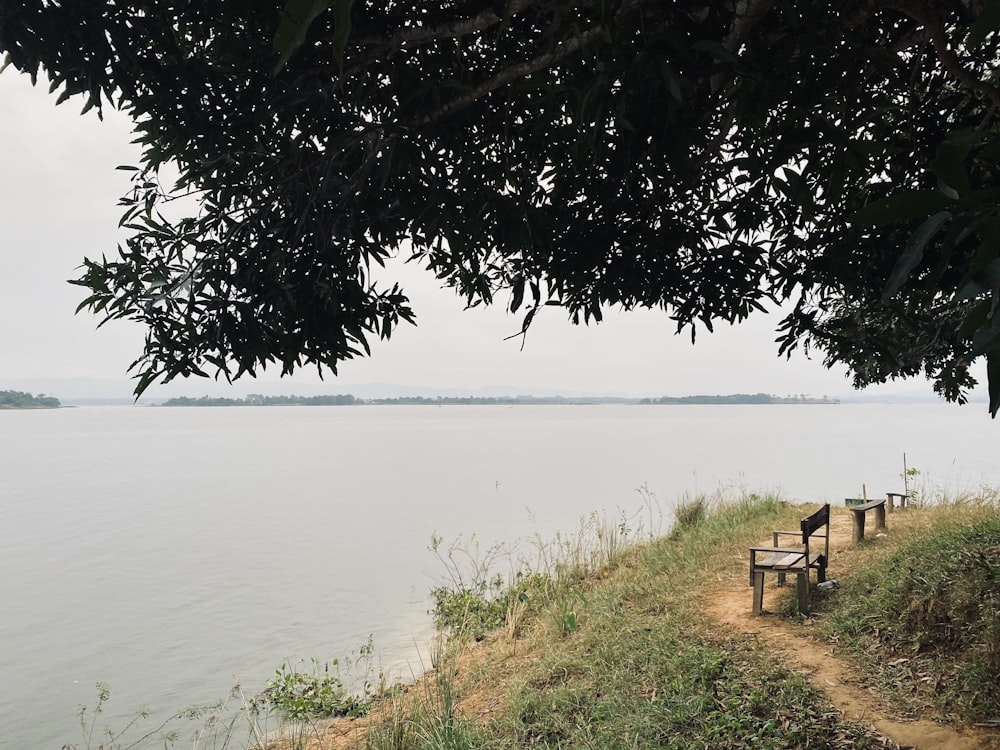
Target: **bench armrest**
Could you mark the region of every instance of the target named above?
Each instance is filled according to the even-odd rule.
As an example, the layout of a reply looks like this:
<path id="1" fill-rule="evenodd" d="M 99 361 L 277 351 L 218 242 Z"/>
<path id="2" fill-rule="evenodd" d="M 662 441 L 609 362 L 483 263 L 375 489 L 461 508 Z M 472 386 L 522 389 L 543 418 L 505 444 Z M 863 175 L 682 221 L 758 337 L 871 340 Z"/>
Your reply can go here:
<path id="1" fill-rule="evenodd" d="M 801 530 L 795 531 L 776 530 L 772 532 L 772 539 L 775 546 L 779 545 L 779 536 L 792 536 L 801 540 L 802 534 Z"/>

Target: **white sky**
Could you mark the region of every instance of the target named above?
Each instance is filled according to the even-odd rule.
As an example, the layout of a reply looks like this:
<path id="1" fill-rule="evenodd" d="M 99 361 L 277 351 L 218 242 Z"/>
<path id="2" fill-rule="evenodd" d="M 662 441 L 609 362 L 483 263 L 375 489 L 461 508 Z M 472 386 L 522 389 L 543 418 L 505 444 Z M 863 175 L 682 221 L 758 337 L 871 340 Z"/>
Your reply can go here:
<path id="1" fill-rule="evenodd" d="M 853 395 L 843 370 L 830 371 L 799 353 L 789 361 L 778 357 L 773 330 L 778 319 L 759 316 L 736 328 L 720 325 L 713 334 L 700 333 L 694 347 L 688 335 L 674 336 L 674 326 L 662 311 L 609 312 L 602 325 L 573 327 L 558 308 L 548 308 L 537 317 L 522 351 L 519 341 L 503 339 L 519 329 L 520 317 L 507 315 L 502 308 L 463 310 L 462 301 L 440 287 L 432 274 L 407 265 L 400 277 L 418 315 L 418 326 L 398 328 L 389 342 L 375 342 L 372 357 L 343 364 L 339 378 L 327 378 L 328 392 L 344 392 L 348 384 L 391 383 L 420 387 L 475 389 L 502 385 L 517 393 L 568 392 L 591 394 L 664 395 L 746 392 L 848 396 Z M 97 318 L 88 313 L 73 314 L 86 290 L 67 284 L 84 257 L 112 256 L 119 241 L 117 199 L 127 191 L 129 173 L 114 170 L 118 164 L 138 164 L 138 150 L 130 144 L 130 123 L 110 110 L 102 124 L 93 112 L 79 117 L 82 102 L 73 99 L 56 108 L 44 82 L 32 90 L 29 79 L 8 68 L 0 80 L 0 391 L 39 378 L 124 379 L 127 367 L 140 353 L 144 333 L 138 326 L 118 321 L 96 331 Z M 201 378 L 149 390 L 149 395 L 222 393 L 227 389 Z M 894 383 L 865 393 L 932 394 L 928 382 L 920 380 Z M 295 384 L 318 383 L 314 370 L 296 377 L 276 392 L 295 393 Z M 255 392 L 260 383 L 241 383 L 233 392 Z M 277 381 L 278 369 L 258 379 Z M 121 396 L 128 396 L 131 386 L 123 382 Z"/>

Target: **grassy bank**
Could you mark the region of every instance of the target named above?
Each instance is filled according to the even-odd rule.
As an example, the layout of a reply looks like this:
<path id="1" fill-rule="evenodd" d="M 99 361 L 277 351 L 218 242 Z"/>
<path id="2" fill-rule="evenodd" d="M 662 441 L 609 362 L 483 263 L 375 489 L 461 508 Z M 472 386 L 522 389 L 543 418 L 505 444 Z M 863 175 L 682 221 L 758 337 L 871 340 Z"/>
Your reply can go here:
<path id="1" fill-rule="evenodd" d="M 421 750 L 435 748 L 700 748 L 886 747 L 884 739 L 864 726 L 843 721 L 837 711 L 799 675 L 787 671 L 751 638 L 724 634 L 705 614 L 698 599 L 746 556 L 747 547 L 767 536 L 770 529 L 795 524 L 802 511 L 771 497 L 750 496 L 716 506 L 703 498 L 678 509 L 678 524 L 670 535 L 635 547 L 621 547 L 614 555 L 574 555 L 574 564 L 560 564 L 538 576 L 522 576 L 508 592 L 490 599 L 504 614 L 502 627 L 473 649 L 469 644 L 481 635 L 480 606 L 467 606 L 468 622 L 451 619 L 452 638 L 441 648 L 434 672 L 414 690 L 395 698 L 360 731 L 341 739 L 372 750 Z M 578 565 L 579 559 L 604 559 L 599 567 Z M 475 598 L 472 591 L 455 590 L 455 600 Z M 332 736 L 314 747 L 338 747 Z M 488 616 L 497 622 L 495 609 Z"/>
<path id="2" fill-rule="evenodd" d="M 439 539 L 432 545 L 446 570 L 446 583 L 433 592 L 441 635 L 425 677 L 406 687 L 380 685 L 359 704 L 348 693 L 336 692 L 331 698 L 355 714 L 332 725 L 308 718 L 311 691 L 321 695 L 325 683 L 287 679 L 298 721 L 284 721 L 276 738 L 273 710 L 254 713 L 252 702 L 225 733 L 206 733 L 193 747 L 232 748 L 264 745 L 287 748 L 393 750 L 439 750 L 539 748 L 890 748 L 898 746 L 866 725 L 851 722 L 802 676 L 785 668 L 759 638 L 720 626 L 706 613 L 705 598 L 745 576 L 748 547 L 768 538 L 772 528 L 795 528 L 804 510 L 772 496 L 750 495 L 735 499 L 695 499 L 676 508 L 676 526 L 664 537 L 591 517 L 576 534 L 534 546 L 530 561 L 493 549 L 482 552 L 472 543 L 445 547 Z M 794 611 L 791 585 L 771 617 L 850 661 L 872 692 L 885 698 L 897 715 L 992 726 L 1000 717 L 1000 526 L 996 497 L 987 494 L 890 515 L 890 535 L 836 550 L 829 569 L 841 588 L 813 599 L 815 614 L 806 621 Z M 748 613 L 752 594 L 745 588 Z"/>
<path id="3" fill-rule="evenodd" d="M 838 596 L 817 603 L 821 615 L 819 636 L 836 642 L 840 649 L 850 654 L 870 685 L 907 716 L 929 716 L 941 721 L 1000 727 L 1000 503 L 995 492 L 983 492 L 949 500 L 940 506 L 917 508 L 892 517 L 892 544 L 871 544 L 849 551 L 843 563 L 850 571 Z"/>

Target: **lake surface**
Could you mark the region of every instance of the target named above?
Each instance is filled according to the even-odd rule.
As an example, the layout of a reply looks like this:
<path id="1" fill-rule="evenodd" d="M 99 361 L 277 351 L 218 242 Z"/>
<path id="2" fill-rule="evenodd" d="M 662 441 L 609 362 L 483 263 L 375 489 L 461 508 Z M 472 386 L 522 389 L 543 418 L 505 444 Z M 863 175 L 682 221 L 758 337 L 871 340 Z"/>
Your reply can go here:
<path id="1" fill-rule="evenodd" d="M 902 457 L 921 471 L 917 485 L 956 492 L 1000 484 L 999 427 L 980 406 L 927 405 L 671 406 L 407 406 L 180 408 L 100 407 L 0 413 L 0 719 L 7 747 L 55 748 L 82 740 L 76 711 L 94 703 L 96 681 L 108 682 L 113 696 L 105 716 L 130 716 L 144 706 L 159 714 L 224 697 L 237 681 L 253 694 L 282 663 L 347 657 L 372 637 L 380 667 L 408 678 L 426 666 L 432 637 L 428 593 L 446 573 L 428 549 L 432 533 L 451 540 L 475 534 L 483 545 L 575 531 L 581 518 L 595 512 L 666 531 L 673 503 L 687 492 L 779 491 L 790 500 L 843 503 L 843 498 L 902 490 Z"/>

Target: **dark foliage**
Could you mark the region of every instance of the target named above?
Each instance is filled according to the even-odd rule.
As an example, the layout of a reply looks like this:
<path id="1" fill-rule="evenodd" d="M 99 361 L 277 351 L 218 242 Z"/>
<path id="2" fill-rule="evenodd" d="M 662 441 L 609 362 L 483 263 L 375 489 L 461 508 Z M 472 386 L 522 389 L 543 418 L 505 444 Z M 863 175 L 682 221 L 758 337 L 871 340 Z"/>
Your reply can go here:
<path id="1" fill-rule="evenodd" d="M 90 291 L 83 306 L 108 317 L 141 320 L 148 328 L 145 350 L 135 364 L 139 393 L 156 379 L 211 372 L 233 378 L 276 362 L 286 374 L 307 363 L 332 369 L 414 316 L 402 288 L 375 283 L 372 270 L 397 252 L 411 256 L 475 305 L 501 300 L 528 325 L 543 304 L 560 305 L 574 321 L 597 321 L 608 306 L 663 308 L 682 330 L 742 319 L 775 300 L 797 302 L 780 329 L 780 351 L 819 345 L 829 365 L 846 363 L 859 386 L 923 373 L 947 399 L 963 401 L 973 358 L 988 356 L 994 413 L 1000 401 L 1000 226 L 998 92 L 989 73 L 998 61 L 997 4 L 978 0 L 774 3 L 533 0 L 373 3 L 366 0 L 210 2 L 65 3 L 13 0 L 0 6 L 0 46 L 15 67 L 35 77 L 44 68 L 62 99 L 79 94 L 88 109 L 111 101 L 133 116 L 144 155 L 122 209 L 131 237 L 110 259 L 88 260 L 79 283 Z M 176 186 L 161 186 L 156 174 L 169 161 L 181 170 Z"/>

